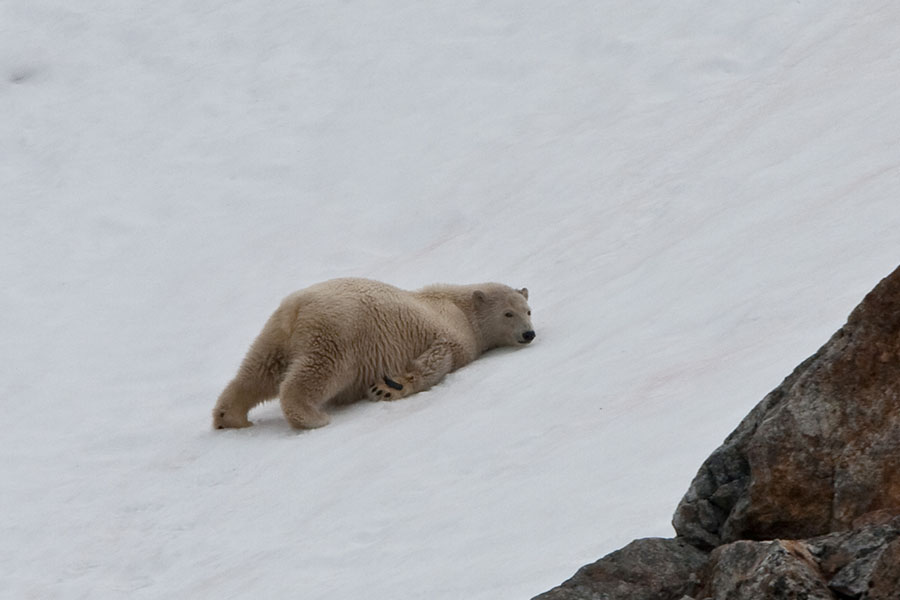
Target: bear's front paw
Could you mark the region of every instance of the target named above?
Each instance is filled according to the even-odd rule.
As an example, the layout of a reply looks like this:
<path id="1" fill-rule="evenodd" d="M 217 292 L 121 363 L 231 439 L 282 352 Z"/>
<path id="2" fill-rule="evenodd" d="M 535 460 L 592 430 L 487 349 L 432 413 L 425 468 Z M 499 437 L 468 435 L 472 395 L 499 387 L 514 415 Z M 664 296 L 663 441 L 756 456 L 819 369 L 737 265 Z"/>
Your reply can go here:
<path id="1" fill-rule="evenodd" d="M 247 419 L 246 415 L 238 415 L 230 414 L 226 411 L 221 409 L 215 409 L 213 412 L 213 429 L 243 428 L 252 426 L 252 423 Z"/>
<path id="2" fill-rule="evenodd" d="M 369 388 L 368 396 L 371 401 L 390 400 L 396 400 L 408 394 L 408 389 L 406 385 L 391 378 L 385 376 L 381 382 L 377 382 Z"/>

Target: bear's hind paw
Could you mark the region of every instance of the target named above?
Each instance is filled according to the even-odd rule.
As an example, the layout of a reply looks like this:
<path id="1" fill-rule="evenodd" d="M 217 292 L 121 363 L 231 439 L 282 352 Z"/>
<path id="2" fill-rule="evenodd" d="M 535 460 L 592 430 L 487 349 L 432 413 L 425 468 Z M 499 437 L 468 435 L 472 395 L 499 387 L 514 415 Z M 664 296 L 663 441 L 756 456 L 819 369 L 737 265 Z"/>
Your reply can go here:
<path id="1" fill-rule="evenodd" d="M 377 382 L 368 389 L 368 397 L 370 401 L 378 401 L 385 400 L 389 401 L 398 399 L 406 395 L 403 384 L 385 376 L 382 382 Z"/>

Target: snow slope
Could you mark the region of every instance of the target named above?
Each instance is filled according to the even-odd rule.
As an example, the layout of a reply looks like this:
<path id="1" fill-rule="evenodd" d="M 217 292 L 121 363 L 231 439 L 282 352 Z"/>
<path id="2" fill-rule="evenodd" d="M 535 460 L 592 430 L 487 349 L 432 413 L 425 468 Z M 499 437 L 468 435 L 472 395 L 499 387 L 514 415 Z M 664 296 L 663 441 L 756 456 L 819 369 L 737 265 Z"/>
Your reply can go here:
<path id="1" fill-rule="evenodd" d="M 726 2 L 374 2 L 268 1 L 3 0 L 0 9 L 0 309 L 3 427 L 0 461 L 0 596 L 10 598 L 427 598 L 432 600 L 529 598 L 635 537 L 673 534 L 668 519 L 700 463 L 756 402 L 834 331 L 865 292 L 897 264 L 900 230 L 900 54 L 896 42 L 900 9 L 895 3 Z M 208 413 L 256 332 L 284 294 L 325 278 L 366 275 L 412 289 L 428 283 L 497 280 L 530 288 L 538 339 L 530 348 L 490 354 L 428 392 L 396 403 L 361 404 L 339 412 L 325 430 L 292 432 L 274 403 L 255 410 L 251 430 L 211 432 Z"/>

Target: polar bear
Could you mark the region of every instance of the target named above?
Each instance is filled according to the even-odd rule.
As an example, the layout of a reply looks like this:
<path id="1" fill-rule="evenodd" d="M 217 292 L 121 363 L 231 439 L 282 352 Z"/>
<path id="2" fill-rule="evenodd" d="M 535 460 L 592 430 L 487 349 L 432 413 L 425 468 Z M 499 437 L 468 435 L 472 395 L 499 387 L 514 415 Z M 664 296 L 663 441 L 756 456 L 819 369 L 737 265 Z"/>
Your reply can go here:
<path id="1" fill-rule="evenodd" d="M 269 319 L 245 356 L 238 372 L 219 397 L 213 412 L 213 426 L 217 429 L 248 427 L 252 424 L 247 417 L 251 408 L 278 395 L 285 416 L 294 428 L 311 429 L 328 425 L 330 418 L 323 408 L 326 403 L 346 404 L 367 397 L 372 400 L 395 400 L 430 388 L 450 372 L 464 366 L 491 348 L 529 344 L 535 337 L 526 288 L 516 289 L 497 283 L 469 285 L 431 285 L 413 293 L 374 280 L 348 278 L 325 281 L 287 296 Z"/>

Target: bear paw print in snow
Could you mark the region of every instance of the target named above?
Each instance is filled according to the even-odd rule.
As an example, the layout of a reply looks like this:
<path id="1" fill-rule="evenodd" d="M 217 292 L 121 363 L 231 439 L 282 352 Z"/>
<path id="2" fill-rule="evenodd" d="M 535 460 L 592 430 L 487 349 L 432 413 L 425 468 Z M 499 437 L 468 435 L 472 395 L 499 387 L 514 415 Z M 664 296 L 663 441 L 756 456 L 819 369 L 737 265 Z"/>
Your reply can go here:
<path id="1" fill-rule="evenodd" d="M 385 376 L 382 382 L 377 382 L 369 388 L 368 396 L 371 401 L 390 400 L 395 400 L 405 396 L 408 392 L 408 388 L 404 384 Z"/>

